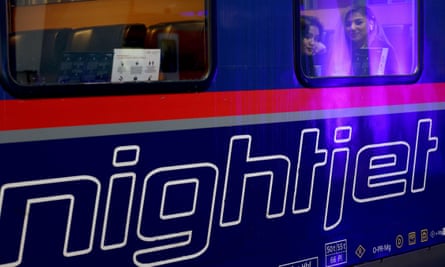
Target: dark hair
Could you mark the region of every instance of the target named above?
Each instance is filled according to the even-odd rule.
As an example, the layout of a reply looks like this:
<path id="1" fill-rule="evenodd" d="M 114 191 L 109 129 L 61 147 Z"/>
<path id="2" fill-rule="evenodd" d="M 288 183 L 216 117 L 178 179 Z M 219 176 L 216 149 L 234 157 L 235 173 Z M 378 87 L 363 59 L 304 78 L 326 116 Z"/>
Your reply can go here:
<path id="1" fill-rule="evenodd" d="M 310 27 L 310 26 L 314 26 L 318 28 L 321 35 L 322 33 L 323 35 L 324 30 L 323 26 L 319 20 L 318 18 L 311 16 L 301 16 L 300 19 L 301 30 L 300 34 L 302 38 L 303 37 L 307 35 L 309 31 Z"/>
<path id="2" fill-rule="evenodd" d="M 372 22 L 374 26 L 373 27 L 368 34 L 370 34 L 374 35 L 374 37 L 380 32 L 377 28 L 377 23 L 376 18 L 372 10 L 365 5 L 351 5 L 353 6 L 349 7 L 344 15 L 344 20 L 343 22 L 346 28 L 349 24 L 348 20 L 353 14 L 357 13 L 365 17 L 368 22 Z M 347 43 L 350 48 L 358 44 L 354 44 L 353 42 L 349 42 Z M 344 35 L 347 35 L 346 31 Z M 363 44 L 359 44 L 360 47 Z M 376 30 L 372 29 L 376 28 Z"/>
<path id="3" fill-rule="evenodd" d="M 376 21 L 376 18 L 374 14 L 371 9 L 364 5 L 353 5 L 345 14 L 344 19 L 344 21 L 346 25 L 346 20 L 354 13 L 359 13 L 364 16 L 369 20 Z"/>

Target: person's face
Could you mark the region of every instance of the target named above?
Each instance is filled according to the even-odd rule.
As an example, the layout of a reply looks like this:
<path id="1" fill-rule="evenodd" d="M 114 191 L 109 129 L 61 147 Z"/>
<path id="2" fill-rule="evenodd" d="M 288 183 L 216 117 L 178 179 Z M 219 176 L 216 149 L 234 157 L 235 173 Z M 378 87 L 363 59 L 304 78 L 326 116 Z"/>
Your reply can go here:
<path id="1" fill-rule="evenodd" d="M 313 25 L 310 25 L 308 31 L 303 38 L 303 45 L 302 49 L 304 54 L 310 56 L 315 54 L 315 46 L 317 41 L 318 43 L 320 33 L 319 28 Z"/>
<path id="2" fill-rule="evenodd" d="M 368 22 L 367 17 L 358 12 L 352 12 L 346 19 L 346 23 L 345 28 L 347 37 L 353 42 L 357 44 L 363 45 L 367 39 L 368 35 Z"/>

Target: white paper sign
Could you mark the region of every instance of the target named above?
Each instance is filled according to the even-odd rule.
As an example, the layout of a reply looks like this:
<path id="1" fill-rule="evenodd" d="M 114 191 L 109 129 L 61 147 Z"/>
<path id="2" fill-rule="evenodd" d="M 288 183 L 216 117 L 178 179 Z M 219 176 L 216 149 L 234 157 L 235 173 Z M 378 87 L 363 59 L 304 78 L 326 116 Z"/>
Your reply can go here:
<path id="1" fill-rule="evenodd" d="M 111 81 L 114 82 L 127 82 L 134 81 L 132 82 L 145 81 L 155 81 L 159 80 L 160 58 L 161 53 L 160 49 L 132 49 L 125 48 L 123 49 L 114 49 L 113 65 Z"/>

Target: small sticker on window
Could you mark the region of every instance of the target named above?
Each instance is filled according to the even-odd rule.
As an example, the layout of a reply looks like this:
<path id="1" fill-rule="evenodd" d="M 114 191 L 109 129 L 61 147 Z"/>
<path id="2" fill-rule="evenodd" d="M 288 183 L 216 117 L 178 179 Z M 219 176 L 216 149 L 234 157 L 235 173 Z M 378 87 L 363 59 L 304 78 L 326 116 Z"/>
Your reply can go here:
<path id="1" fill-rule="evenodd" d="M 114 51 L 112 75 L 111 80 L 112 82 L 149 81 L 155 81 L 159 80 L 160 60 L 161 53 L 160 49 L 115 49 Z"/>

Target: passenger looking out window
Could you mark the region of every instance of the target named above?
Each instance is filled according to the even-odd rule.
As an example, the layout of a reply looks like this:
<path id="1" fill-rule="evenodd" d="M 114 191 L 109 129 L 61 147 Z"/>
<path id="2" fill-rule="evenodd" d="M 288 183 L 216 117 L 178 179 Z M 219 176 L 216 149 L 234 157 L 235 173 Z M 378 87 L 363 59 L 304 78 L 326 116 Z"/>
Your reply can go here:
<path id="1" fill-rule="evenodd" d="M 358 76 L 381 75 L 389 75 L 398 73 L 398 61 L 393 47 L 371 9 L 363 5 L 359 5 L 348 8 L 344 14 L 342 25 L 343 29 L 338 31 L 339 33 L 337 37 L 330 57 L 328 74 L 332 76 L 337 76 L 354 75 Z"/>
<path id="2" fill-rule="evenodd" d="M 301 29 L 300 33 L 301 45 L 301 66 L 304 73 L 308 76 L 321 76 L 323 72 L 324 58 L 326 51 L 326 47 L 320 40 L 320 38 L 324 32 L 323 26 L 319 20 L 315 17 L 311 16 L 302 16 L 300 21 Z"/>

